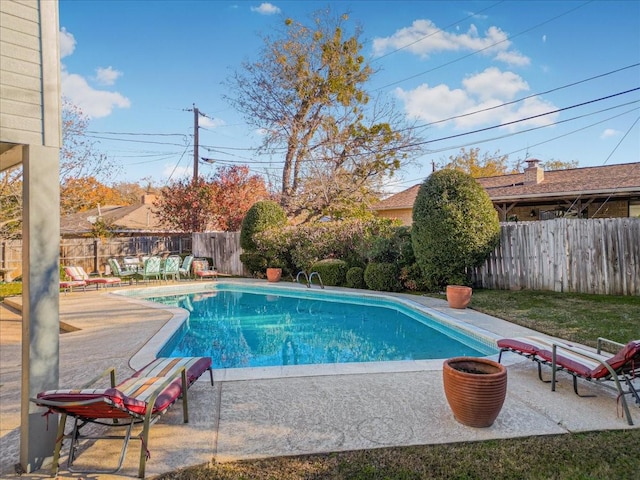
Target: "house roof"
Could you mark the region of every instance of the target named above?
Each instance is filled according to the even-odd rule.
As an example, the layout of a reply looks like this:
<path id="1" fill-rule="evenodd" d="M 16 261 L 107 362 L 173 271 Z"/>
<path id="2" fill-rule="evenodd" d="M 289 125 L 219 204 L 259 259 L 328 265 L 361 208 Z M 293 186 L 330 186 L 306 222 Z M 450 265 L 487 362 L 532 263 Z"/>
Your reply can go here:
<path id="1" fill-rule="evenodd" d="M 633 163 L 561 170 L 545 171 L 543 180 L 538 183 L 525 184 L 525 173 L 521 173 L 490 177 L 485 177 L 476 179 L 485 189 L 493 202 L 550 199 L 582 195 L 606 195 L 617 196 L 640 195 L 640 162 Z M 372 207 L 376 211 L 412 208 L 420 186 L 420 183 L 387 198 Z"/>
<path id="2" fill-rule="evenodd" d="M 169 230 L 161 225 L 160 219 L 154 212 L 153 202 L 156 196 L 146 195 L 142 197 L 142 204 L 123 206 L 106 206 L 61 217 L 60 226 L 62 235 L 80 235 L 90 233 L 94 222 L 100 217 L 108 224 L 112 226 L 112 230 L 117 233 L 127 233 L 168 232 Z"/>

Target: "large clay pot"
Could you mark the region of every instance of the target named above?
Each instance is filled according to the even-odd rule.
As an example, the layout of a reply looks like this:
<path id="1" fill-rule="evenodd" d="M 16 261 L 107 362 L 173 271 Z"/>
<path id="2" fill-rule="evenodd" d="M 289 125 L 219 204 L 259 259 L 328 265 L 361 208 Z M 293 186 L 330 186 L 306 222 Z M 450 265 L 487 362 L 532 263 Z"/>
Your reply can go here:
<path id="1" fill-rule="evenodd" d="M 276 282 L 280 281 L 282 272 L 282 268 L 267 268 L 266 272 L 267 276 L 267 280 L 270 282 Z"/>
<path id="2" fill-rule="evenodd" d="M 446 294 L 448 303 L 451 308 L 462 309 L 467 307 L 471 300 L 472 292 L 472 288 L 467 286 L 453 285 L 448 285 L 446 289 Z"/>
<path id="3" fill-rule="evenodd" d="M 445 361 L 443 365 L 443 379 L 445 395 L 456 420 L 465 425 L 473 427 L 490 427 L 497 417 L 503 405 L 505 399 L 507 386 L 507 369 L 502 365 L 489 359 L 468 357 L 455 357 Z"/>

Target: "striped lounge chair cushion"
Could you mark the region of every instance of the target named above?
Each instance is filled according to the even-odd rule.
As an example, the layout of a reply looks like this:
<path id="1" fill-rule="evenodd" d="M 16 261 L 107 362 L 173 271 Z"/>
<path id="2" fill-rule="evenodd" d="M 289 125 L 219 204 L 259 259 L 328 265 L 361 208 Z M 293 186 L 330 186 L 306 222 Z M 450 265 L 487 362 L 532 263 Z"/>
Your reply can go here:
<path id="1" fill-rule="evenodd" d="M 167 377 L 131 377 L 114 388 L 100 389 L 66 389 L 45 391 L 38 394 L 36 399 L 52 402 L 61 402 L 59 408 L 48 405 L 52 410 L 87 418 L 126 418 L 133 414 L 142 416 L 146 413 L 149 399 L 158 388 L 167 381 Z M 154 403 L 153 413 L 164 411 L 173 404 L 180 395 L 182 389 L 178 378 L 164 388 Z"/>
<path id="2" fill-rule="evenodd" d="M 135 373 L 132 378 L 141 377 L 146 377 L 169 376 L 173 375 L 177 370 L 184 366 L 187 374 L 187 382 L 190 385 L 200 377 L 205 371 L 210 369 L 212 364 L 212 359 L 209 357 L 180 357 L 176 358 L 158 358 L 153 361 Z"/>

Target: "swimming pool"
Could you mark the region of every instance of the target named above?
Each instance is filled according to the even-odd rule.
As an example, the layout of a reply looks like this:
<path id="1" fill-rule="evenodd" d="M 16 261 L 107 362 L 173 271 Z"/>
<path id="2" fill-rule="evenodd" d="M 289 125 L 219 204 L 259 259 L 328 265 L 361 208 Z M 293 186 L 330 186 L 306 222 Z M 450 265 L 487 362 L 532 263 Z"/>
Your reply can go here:
<path id="1" fill-rule="evenodd" d="M 299 290 L 218 284 L 215 288 L 200 292 L 145 296 L 147 300 L 187 309 L 191 314 L 159 351 L 158 356 L 212 356 L 215 369 L 301 365 L 334 364 L 439 359 L 457 356 L 483 356 L 498 353 L 492 343 L 459 328 L 454 324 L 445 324 L 404 303 L 378 296 L 366 296 L 315 290 Z"/>

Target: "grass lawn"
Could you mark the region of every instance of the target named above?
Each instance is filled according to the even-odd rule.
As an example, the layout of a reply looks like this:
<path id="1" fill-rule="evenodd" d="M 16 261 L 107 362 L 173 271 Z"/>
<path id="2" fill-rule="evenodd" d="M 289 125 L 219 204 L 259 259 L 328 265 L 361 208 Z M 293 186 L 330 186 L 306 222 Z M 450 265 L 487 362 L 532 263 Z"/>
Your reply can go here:
<path id="1" fill-rule="evenodd" d="M 640 428 L 630 430 L 593 432 L 477 442 L 392 448 L 246 461 L 193 467 L 159 476 L 160 480 L 301 480 L 342 479 L 365 480 L 470 479 L 537 479 L 636 479 L 640 470 Z M 547 292 L 475 290 L 470 308 L 555 336 L 594 346 L 597 337 L 601 336 L 625 343 L 630 340 L 640 338 L 640 297 L 618 297 Z M 0 297 L 19 294 L 14 284 L 0 284 Z"/>

